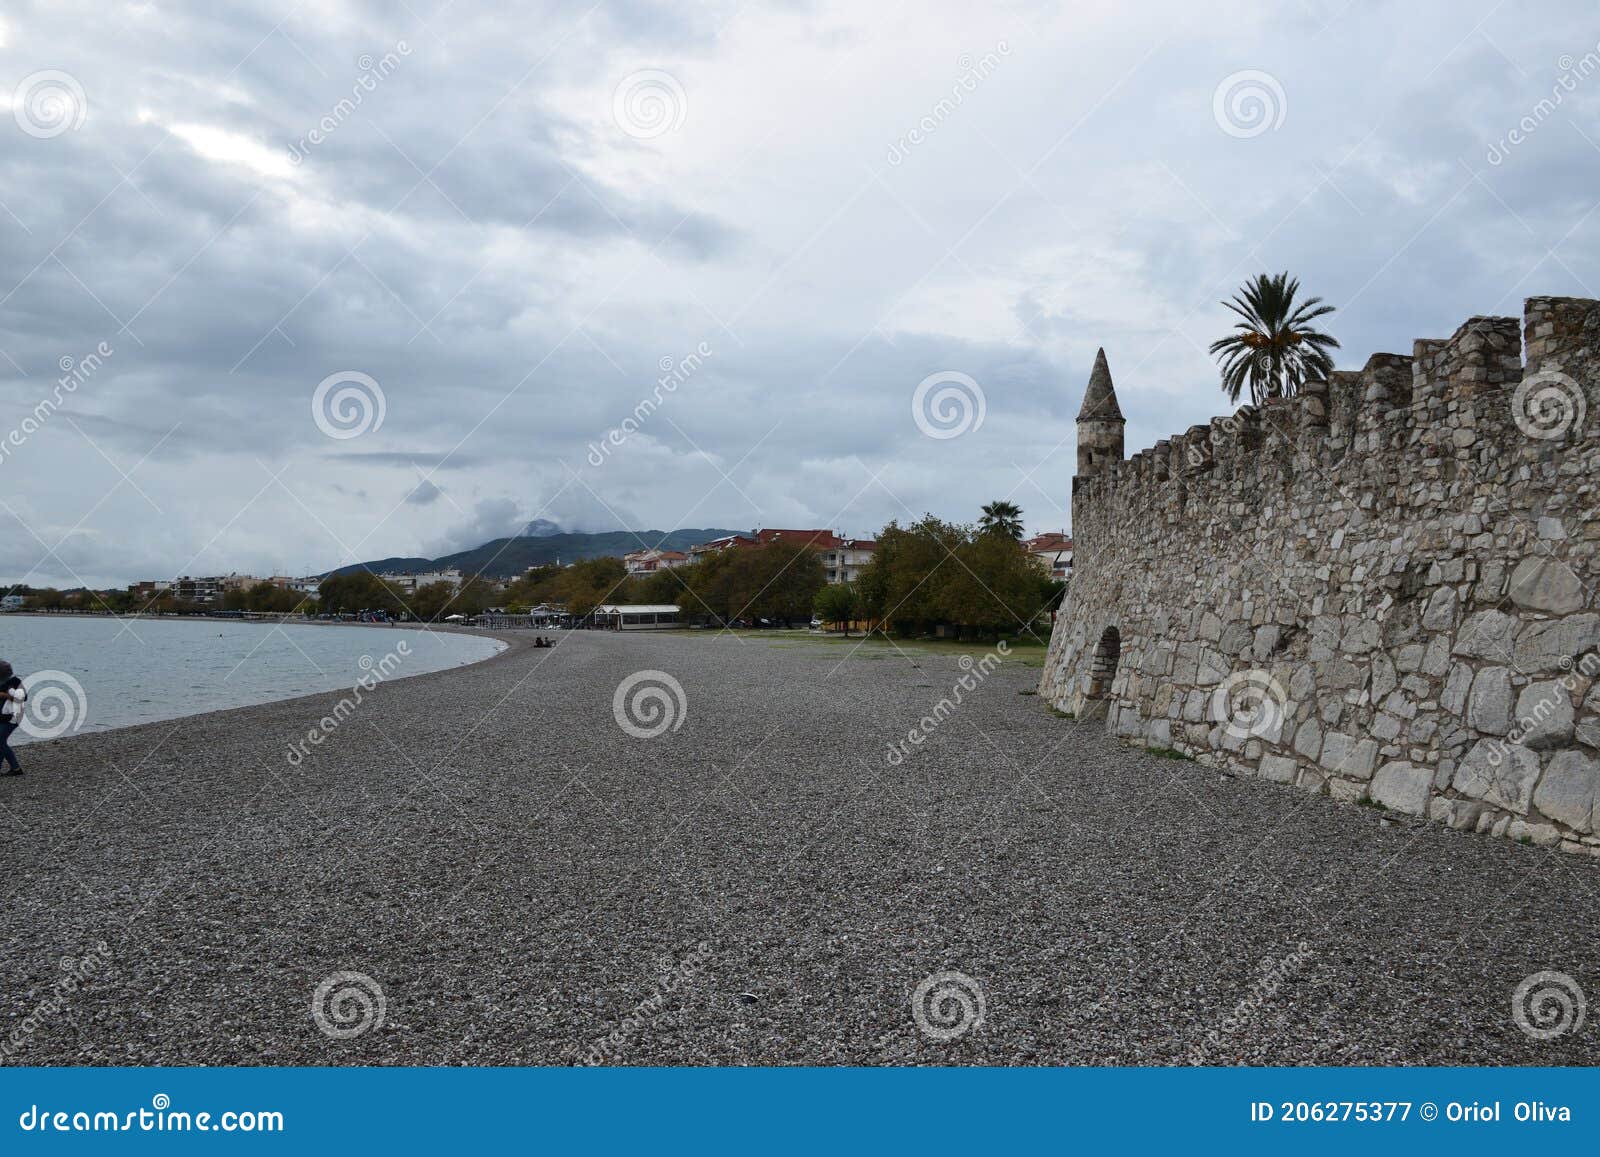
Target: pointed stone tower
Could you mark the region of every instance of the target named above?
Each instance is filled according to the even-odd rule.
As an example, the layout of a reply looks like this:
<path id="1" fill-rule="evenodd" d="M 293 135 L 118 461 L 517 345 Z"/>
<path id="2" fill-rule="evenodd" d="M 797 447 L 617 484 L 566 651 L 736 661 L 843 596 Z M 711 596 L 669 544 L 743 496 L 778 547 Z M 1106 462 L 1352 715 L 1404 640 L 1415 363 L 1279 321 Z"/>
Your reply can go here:
<path id="1" fill-rule="evenodd" d="M 1117 401 L 1105 353 L 1102 347 L 1097 353 L 1081 409 L 1077 417 L 1077 475 L 1084 476 L 1104 473 L 1111 463 L 1121 461 L 1124 453 L 1124 433 L 1125 421 Z"/>

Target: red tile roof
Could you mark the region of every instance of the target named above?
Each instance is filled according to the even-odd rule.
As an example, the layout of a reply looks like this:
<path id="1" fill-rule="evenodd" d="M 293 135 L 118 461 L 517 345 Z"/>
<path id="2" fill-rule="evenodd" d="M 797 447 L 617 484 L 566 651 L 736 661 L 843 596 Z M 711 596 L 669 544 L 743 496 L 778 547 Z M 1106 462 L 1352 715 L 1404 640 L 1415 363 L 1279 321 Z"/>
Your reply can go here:
<path id="1" fill-rule="evenodd" d="M 1069 551 L 1073 549 L 1073 541 L 1071 537 L 1061 532 L 1048 532 L 1024 541 L 1023 545 L 1029 552 L 1036 553 L 1063 551 Z"/>

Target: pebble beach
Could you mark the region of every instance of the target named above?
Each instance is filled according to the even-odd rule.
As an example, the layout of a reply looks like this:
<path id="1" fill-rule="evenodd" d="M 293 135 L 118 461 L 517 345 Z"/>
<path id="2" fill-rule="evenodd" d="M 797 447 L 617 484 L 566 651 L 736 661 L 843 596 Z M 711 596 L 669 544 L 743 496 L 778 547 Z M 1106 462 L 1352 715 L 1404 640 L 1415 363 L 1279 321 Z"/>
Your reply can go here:
<path id="1" fill-rule="evenodd" d="M 973 670 L 952 652 L 779 636 L 572 632 L 547 651 L 512 633 L 506 651 L 469 667 L 381 683 L 346 711 L 339 692 L 32 744 L 22 749 L 27 775 L 0 780 L 4 1063 L 37 1065 L 1104 1064 L 1592 1064 L 1600 1062 L 1600 1023 L 1542 1042 L 1517 1027 L 1512 994 L 1529 975 L 1559 970 L 1600 993 L 1600 861 L 1458 832 L 1131 749 L 1046 707 L 1024 651 L 1000 658 L 950 712 L 934 711 Z M 919 986 L 940 973 L 960 973 L 970 1005 L 960 1033 L 930 1032 L 913 1012 Z M 617 688 L 640 672 L 667 674 L 680 687 L 621 724 Z M 316 999 L 354 976 L 359 994 L 329 1017 Z M 296 762 L 287 753 L 313 729 L 323 736 Z"/>

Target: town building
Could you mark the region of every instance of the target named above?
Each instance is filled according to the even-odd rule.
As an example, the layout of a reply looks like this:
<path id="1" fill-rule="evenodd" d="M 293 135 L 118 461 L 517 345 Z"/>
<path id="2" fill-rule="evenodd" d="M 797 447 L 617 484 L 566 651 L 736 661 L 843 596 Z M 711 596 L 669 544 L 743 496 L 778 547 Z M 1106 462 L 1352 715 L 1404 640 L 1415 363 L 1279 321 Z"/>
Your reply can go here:
<path id="1" fill-rule="evenodd" d="M 1063 531 L 1045 533 L 1024 541 L 1022 545 L 1032 558 L 1048 571 L 1053 578 L 1067 580 L 1071 576 L 1073 561 L 1073 539 Z"/>
<path id="2" fill-rule="evenodd" d="M 648 549 L 627 553 L 623 558 L 627 573 L 633 575 L 652 573 L 659 570 L 667 570 L 689 565 L 692 560 L 687 553 L 670 550 Z"/>
<path id="3" fill-rule="evenodd" d="M 785 542 L 806 546 L 818 551 L 828 583 L 854 582 L 860 571 L 872 558 L 877 546 L 875 540 L 843 538 L 828 529 L 761 528 L 753 531 L 751 535 L 736 534 L 692 547 L 689 552 L 690 561 L 698 561 L 705 556 L 727 549 L 739 549 Z"/>
<path id="4" fill-rule="evenodd" d="M 462 582 L 462 575 L 458 568 L 438 571 L 422 572 L 388 573 L 377 576 L 385 583 L 397 591 L 405 593 L 413 593 L 422 588 L 439 583 L 447 583 L 453 588 L 459 588 Z"/>
<path id="5" fill-rule="evenodd" d="M 181 602 L 208 604 L 220 601 L 223 578 L 219 576 L 202 577 L 180 576 L 170 585 L 174 598 Z"/>
<path id="6" fill-rule="evenodd" d="M 733 547 L 757 545 L 755 538 L 740 534 L 733 534 L 690 547 L 688 553 L 691 563 L 696 563 L 708 556 Z"/>
<path id="7" fill-rule="evenodd" d="M 678 607 L 672 604 L 609 604 L 596 607 L 592 616 L 594 622 L 599 629 L 618 630 L 661 629 L 678 626 L 680 622 Z"/>

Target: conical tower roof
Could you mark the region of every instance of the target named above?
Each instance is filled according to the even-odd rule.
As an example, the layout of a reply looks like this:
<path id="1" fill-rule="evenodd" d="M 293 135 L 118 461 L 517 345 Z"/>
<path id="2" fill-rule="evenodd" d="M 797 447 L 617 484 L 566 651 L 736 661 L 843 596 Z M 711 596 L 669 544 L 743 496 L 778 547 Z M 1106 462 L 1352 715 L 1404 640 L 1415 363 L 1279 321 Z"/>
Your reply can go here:
<path id="1" fill-rule="evenodd" d="M 1100 348 L 1097 353 L 1080 411 L 1077 417 L 1077 421 L 1125 421 L 1116 397 L 1104 349 Z"/>

